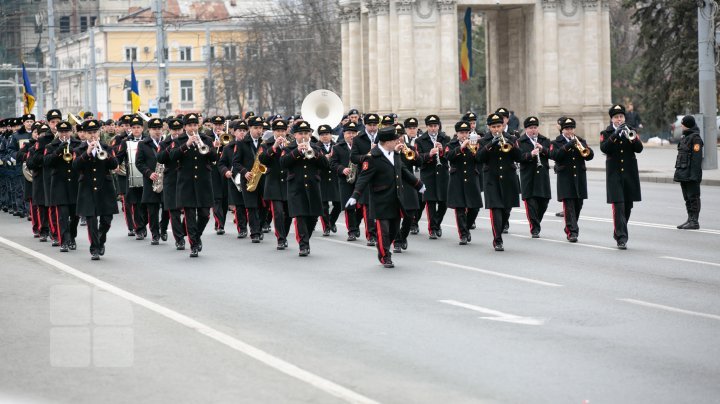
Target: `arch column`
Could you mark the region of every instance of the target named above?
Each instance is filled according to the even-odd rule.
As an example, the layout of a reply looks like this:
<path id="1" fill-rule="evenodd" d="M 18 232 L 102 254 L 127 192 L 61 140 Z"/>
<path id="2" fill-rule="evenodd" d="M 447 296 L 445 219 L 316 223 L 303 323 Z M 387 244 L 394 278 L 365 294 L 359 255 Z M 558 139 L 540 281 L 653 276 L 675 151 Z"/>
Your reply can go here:
<path id="1" fill-rule="evenodd" d="M 398 114 L 402 116 L 413 115 L 416 113 L 415 96 L 415 60 L 412 11 L 414 0 L 400 0 L 396 2 L 396 9 L 398 24 L 399 45 L 398 52 L 398 57 L 399 73 L 398 77 L 399 87 L 399 103 Z"/>
<path id="2" fill-rule="evenodd" d="M 378 105 L 378 67 L 377 52 L 378 48 L 377 33 L 377 16 L 374 2 L 366 5 L 368 10 L 367 25 L 368 30 L 367 55 L 367 64 L 368 72 L 367 76 L 368 94 L 368 98 L 366 101 L 367 110 L 364 112 L 376 112 Z"/>
<path id="3" fill-rule="evenodd" d="M 390 59 L 391 45 L 389 27 L 389 0 L 375 0 L 374 5 L 376 20 L 377 36 L 376 40 L 377 74 L 377 107 L 375 111 L 384 114 L 392 111 L 391 94 L 391 80 Z"/>
<path id="4" fill-rule="evenodd" d="M 439 89 L 440 99 L 439 111 L 442 115 L 459 114 L 459 70 L 458 51 L 457 0 L 438 0 L 437 5 L 440 15 L 440 21 L 439 26 L 441 31 L 440 36 L 440 81 L 441 88 Z"/>
<path id="5" fill-rule="evenodd" d="M 361 10 L 359 4 L 348 4 L 343 7 L 343 18 L 348 29 L 340 31 L 347 33 L 347 37 L 342 37 L 342 47 L 348 46 L 346 58 L 345 56 L 346 50 L 343 48 L 343 65 L 342 69 L 343 75 L 343 99 L 344 103 L 347 108 L 362 108 L 363 95 L 362 90 L 363 83 L 362 70 L 363 69 L 361 56 L 362 42 L 362 34 L 360 20 L 360 14 Z"/>

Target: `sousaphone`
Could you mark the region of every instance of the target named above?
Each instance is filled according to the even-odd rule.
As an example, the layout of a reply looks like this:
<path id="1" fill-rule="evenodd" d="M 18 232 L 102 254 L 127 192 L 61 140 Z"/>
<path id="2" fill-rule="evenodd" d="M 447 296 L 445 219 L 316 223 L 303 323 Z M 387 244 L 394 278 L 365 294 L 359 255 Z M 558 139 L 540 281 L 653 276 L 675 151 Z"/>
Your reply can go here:
<path id="1" fill-rule="evenodd" d="M 329 90 L 319 89 L 310 93 L 304 98 L 301 108 L 301 114 L 304 120 L 307 121 L 314 130 L 314 136 L 317 136 L 317 130 L 319 126 L 325 124 L 334 128 L 341 122 L 344 112 L 344 107 L 342 101 L 338 95 Z"/>

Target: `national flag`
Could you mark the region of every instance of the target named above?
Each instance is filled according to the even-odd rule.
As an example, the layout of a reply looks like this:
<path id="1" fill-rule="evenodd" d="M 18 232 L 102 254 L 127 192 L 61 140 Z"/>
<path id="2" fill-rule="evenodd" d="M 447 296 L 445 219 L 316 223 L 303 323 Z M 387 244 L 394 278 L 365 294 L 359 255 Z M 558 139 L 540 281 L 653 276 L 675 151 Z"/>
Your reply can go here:
<path id="1" fill-rule="evenodd" d="M 464 17 L 463 32 L 463 37 L 460 52 L 461 81 L 463 82 L 468 80 L 473 75 L 472 64 L 472 27 L 471 20 L 472 18 L 470 6 L 466 10 Z"/>
<path id="2" fill-rule="evenodd" d="M 31 85 L 28 74 L 25 67 L 24 63 L 22 64 L 23 86 L 24 110 L 24 114 L 30 114 L 34 106 L 36 98 Z"/>
<path id="3" fill-rule="evenodd" d="M 133 65 L 131 61 L 131 82 L 130 86 L 131 94 L 131 113 L 136 113 L 140 109 L 140 105 L 141 101 L 139 96 L 138 83 L 135 74 Z"/>

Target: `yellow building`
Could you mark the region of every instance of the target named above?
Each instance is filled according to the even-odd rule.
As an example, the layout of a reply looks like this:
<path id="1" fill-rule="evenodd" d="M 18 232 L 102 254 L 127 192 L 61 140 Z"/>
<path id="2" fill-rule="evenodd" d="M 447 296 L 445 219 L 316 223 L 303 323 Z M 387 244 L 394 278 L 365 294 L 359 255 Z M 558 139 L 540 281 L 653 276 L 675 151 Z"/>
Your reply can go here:
<path id="1" fill-rule="evenodd" d="M 101 118 L 116 118 L 123 114 L 131 112 L 129 89 L 131 69 L 133 63 L 143 112 L 157 109 L 158 87 L 158 74 L 156 30 L 154 25 L 131 22 L 121 22 L 117 24 L 93 29 L 95 48 L 95 70 L 96 80 L 92 82 L 92 65 L 90 55 L 90 31 L 59 42 L 56 49 L 59 68 L 67 70 L 58 74 L 57 107 L 64 111 L 96 110 Z M 207 81 L 211 70 L 213 77 L 222 77 L 220 69 L 233 63 L 241 51 L 245 33 L 241 26 L 228 24 L 198 23 L 179 26 L 169 25 L 165 27 L 166 84 L 168 100 L 167 115 L 175 115 L 192 111 L 213 114 L 241 113 L 244 97 L 241 93 L 234 103 L 225 102 L 224 91 L 217 91 L 222 84 L 212 81 L 211 94 L 218 93 L 211 105 L 206 105 Z M 96 101 L 95 109 L 90 106 L 94 97 Z"/>

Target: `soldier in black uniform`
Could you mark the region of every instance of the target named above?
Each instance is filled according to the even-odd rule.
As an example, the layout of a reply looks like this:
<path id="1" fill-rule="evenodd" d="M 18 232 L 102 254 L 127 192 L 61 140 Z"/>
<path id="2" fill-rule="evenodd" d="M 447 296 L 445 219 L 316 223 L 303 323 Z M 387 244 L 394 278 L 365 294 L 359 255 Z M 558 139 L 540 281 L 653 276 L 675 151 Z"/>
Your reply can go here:
<path id="1" fill-rule="evenodd" d="M 450 164 L 450 175 L 448 191 L 448 206 L 455 210 L 455 215 L 460 245 L 466 245 L 471 241 L 470 224 L 474 222 L 483 205 L 480 187 L 478 182 L 479 144 L 471 145 L 469 137 L 471 130 L 471 126 L 469 122 L 463 120 L 455 124 L 456 137 L 447 144 L 445 151 L 446 156 Z"/>
<path id="2" fill-rule="evenodd" d="M 628 240 L 628 230 L 627 225 L 634 202 L 641 201 L 641 189 L 636 154 L 642 152 L 643 146 L 641 139 L 636 133 L 634 139 L 630 139 L 630 134 L 635 128 L 627 126 L 625 122 L 625 109 L 623 105 L 617 104 L 610 108 L 609 113 L 612 123 L 600 135 L 600 149 L 606 156 L 606 181 L 607 203 L 612 204 L 612 209 L 614 229 L 613 236 L 619 249 L 627 249 L 626 244 Z"/>
<path id="3" fill-rule="evenodd" d="M 212 139 L 198 133 L 198 117 L 195 113 L 186 114 L 184 119 L 186 133 L 180 136 L 171 144 L 170 159 L 178 162 L 177 203 L 183 210 L 191 251 L 190 257 L 197 257 L 202 248 L 201 236 L 209 220 L 210 210 L 213 200 L 211 171 L 213 167 L 212 162 L 217 161 L 216 150 L 212 144 Z M 206 153 L 202 153 L 203 143 L 208 149 Z"/>
<path id="4" fill-rule="evenodd" d="M 403 188 L 402 218 L 400 227 L 393 241 L 393 253 L 400 253 L 408 248 L 408 239 L 413 224 L 417 224 L 416 220 L 420 211 L 420 202 L 422 195 L 414 188 L 415 180 L 409 184 L 407 182 Z M 399 145 L 401 161 L 410 172 L 417 178 L 414 173 L 415 169 L 421 166 L 422 162 L 414 148 L 413 138 L 406 135 L 404 125 L 398 123 L 394 126 L 398 137 L 397 144 Z"/>
<path id="5" fill-rule="evenodd" d="M 259 160 L 268 168 L 264 177 L 264 191 L 263 196 L 265 201 L 270 204 L 273 219 L 275 235 L 277 240 L 277 250 L 283 250 L 288 247 L 287 238 L 292 222 L 288 209 L 288 199 L 287 170 L 280 165 L 280 160 L 283 150 L 287 144 L 287 132 L 288 126 L 286 121 L 280 119 L 272 122 L 273 137 L 265 141 L 260 147 Z"/>
<path id="6" fill-rule="evenodd" d="M 338 183 L 338 177 L 335 171 L 329 165 L 328 169 L 321 172 L 321 190 L 323 206 L 323 213 L 320 219 L 323 231 L 323 236 L 328 236 L 330 232 L 337 233 L 336 223 L 342 209 L 340 191 Z M 332 139 L 333 129 L 328 125 L 319 125 L 318 132 L 320 138 L 318 144 L 321 150 L 322 155 L 330 161 L 334 149 L 335 143 Z M 332 209 L 329 207 L 332 202 Z"/>
<path id="7" fill-rule="evenodd" d="M 15 206 L 15 215 L 24 218 L 28 215 L 29 209 L 24 193 L 25 189 L 25 180 L 22 173 L 22 164 L 18 156 L 20 149 L 22 143 L 26 143 L 30 140 L 32 130 L 35 120 L 35 115 L 31 114 L 25 114 L 20 118 L 22 123 L 21 127 L 12 135 L 7 146 L 7 151 L 8 159 L 12 164 L 9 171 L 11 184 L 11 194 L 10 192 L 11 201 Z"/>
<path id="8" fill-rule="evenodd" d="M 398 144 L 396 131 L 395 127 L 391 126 L 380 130 L 377 135 L 378 145 L 370 151 L 371 156 L 363 161 L 353 195 L 347 202 L 348 206 L 354 205 L 368 187 L 372 202 L 371 209 L 377 222 L 378 241 L 377 245 L 379 262 L 386 268 L 394 267 L 390 247 L 399 230 L 403 206 L 403 200 L 404 186 L 409 183 L 422 193 L 425 189 L 424 185 L 407 168 L 402 162 L 399 153 L 403 146 Z"/>
<path id="9" fill-rule="evenodd" d="M 151 234 L 151 245 L 158 245 L 160 238 L 160 227 L 159 223 L 160 217 L 160 205 L 162 202 L 162 192 L 157 192 L 153 191 L 153 184 L 159 175 L 156 172 L 157 158 L 160 148 L 161 135 L 163 124 L 162 120 L 158 118 L 151 118 L 148 122 L 148 127 L 149 137 L 141 141 L 138 145 L 137 153 L 135 157 L 135 164 L 137 168 L 143 176 L 143 182 L 141 202 L 140 207 L 147 216 Z"/>
<path id="10" fill-rule="evenodd" d="M 50 233 L 48 208 L 46 203 L 44 185 L 44 169 L 43 158 L 46 146 L 53 140 L 54 136 L 50 132 L 49 125 L 43 124 L 38 129 L 38 138 L 33 148 L 29 151 L 27 159 L 27 167 L 33 172 L 32 191 L 32 196 L 35 213 L 35 219 L 38 223 L 36 226 L 39 232 L 39 242 L 46 242 Z"/>
<path id="11" fill-rule="evenodd" d="M 63 121 L 57 125 L 59 136 L 47 146 L 44 158 L 44 169 L 51 169 L 51 184 L 49 198 L 49 206 L 53 209 L 54 225 L 61 252 L 65 252 L 76 249 L 77 228 L 79 220 L 76 214 L 76 207 L 78 191 L 77 187 L 78 179 L 77 172 L 73 169 L 74 149 L 80 146 L 80 141 L 72 137 L 72 125 Z M 89 121 L 99 129 L 97 122 Z"/>
<path id="12" fill-rule="evenodd" d="M 111 147 L 100 142 L 98 133 L 99 125 L 97 121 L 91 120 L 83 122 L 83 128 L 86 132 L 89 140 L 74 150 L 75 158 L 72 165 L 78 174 L 77 214 L 86 218 L 86 223 L 90 245 L 91 260 L 98 260 L 105 252 L 105 244 L 108 232 L 111 226 L 113 215 L 118 213 L 116 194 L 111 176 L 112 171 L 118 166 L 118 162 Z M 101 158 L 101 150 L 106 153 L 105 159 Z"/>
<path id="13" fill-rule="evenodd" d="M 539 133 L 539 119 L 533 115 L 524 120 L 525 133 L 520 138 L 518 142 L 521 154 L 520 164 L 521 190 L 532 238 L 538 238 L 541 230 L 541 223 L 551 197 L 551 191 L 548 160 L 551 140 Z"/>
<path id="14" fill-rule="evenodd" d="M 120 150 L 123 143 L 131 134 L 130 125 L 133 116 L 125 114 L 119 118 L 115 136 L 109 144 L 117 155 L 119 164 L 119 168 L 126 169 L 126 165 L 124 161 L 121 157 Z M 129 237 L 135 236 L 135 228 L 132 210 L 126 203 L 126 193 L 128 186 L 127 174 L 117 173 L 116 177 L 117 185 L 116 191 L 120 197 L 124 217 Z"/>
<path id="15" fill-rule="evenodd" d="M 179 119 L 175 118 L 168 121 L 169 134 L 164 140 L 160 142 L 160 150 L 157 155 L 157 162 L 164 165 L 163 186 L 162 198 L 163 202 L 163 207 L 169 214 L 170 224 L 177 250 L 185 250 L 185 239 L 186 233 L 181 210 L 177 203 L 177 187 L 178 165 L 177 161 L 170 159 L 170 149 L 172 144 L 177 138 L 183 134 L 184 123 Z"/>
<path id="16" fill-rule="evenodd" d="M 40 156 L 40 160 L 43 167 L 43 184 L 45 199 L 45 204 L 47 208 L 49 219 L 50 234 L 53 248 L 61 245 L 58 239 L 58 230 L 56 225 L 55 212 L 50 201 L 52 192 L 51 188 L 52 168 L 47 166 L 47 163 L 44 159 L 45 150 L 43 150 L 43 156 Z M 57 127 L 61 120 L 62 115 L 59 110 L 50 110 L 47 115 L 47 122 L 50 129 L 47 135 L 50 137 L 50 142 L 48 142 L 43 146 L 47 147 L 58 135 Z"/>
<path id="17" fill-rule="evenodd" d="M 37 215 L 37 210 L 33 204 L 32 197 L 32 176 L 29 181 L 23 175 L 24 185 L 24 197 L 25 201 L 28 205 L 28 217 L 31 222 L 33 235 L 36 238 L 40 237 L 40 222 Z M 27 162 L 29 158 L 30 152 L 35 146 L 38 136 L 38 129 L 42 124 L 35 122 L 32 127 L 30 139 L 20 145 L 20 149 L 17 154 L 17 161 L 21 168 L 21 170 L 24 163 L 27 167 Z M 30 175 L 32 175 L 32 171 L 30 169 Z"/>
<path id="18" fill-rule="evenodd" d="M 213 180 L 213 191 L 214 195 L 213 214 L 215 222 L 214 229 L 218 235 L 223 235 L 225 232 L 224 228 L 228 209 L 228 179 L 223 176 L 217 166 L 217 161 L 213 166 L 212 176 Z M 224 147 L 221 141 L 221 136 L 226 133 L 225 125 L 226 121 L 223 116 L 214 116 L 209 119 L 212 124 L 212 130 L 209 135 L 213 140 L 213 144 L 216 149 L 218 159 L 222 154 Z"/>
<path id="19" fill-rule="evenodd" d="M 249 132 L 243 141 L 238 143 L 238 146 L 233 158 L 233 172 L 237 172 L 241 174 L 241 182 L 243 198 L 247 214 L 250 229 L 251 243 L 260 243 L 263 237 L 261 219 L 261 213 L 264 214 L 261 210 L 263 204 L 262 195 L 264 184 L 263 179 L 261 179 L 256 189 L 251 192 L 247 190 L 247 184 L 252 177 L 251 171 L 260 147 L 262 141 L 261 139 L 263 132 L 262 126 L 263 122 L 260 117 L 253 116 L 248 119 Z"/>
<path id="20" fill-rule="evenodd" d="M 243 238 L 247 237 L 247 215 L 244 203 L 242 191 L 235 182 L 235 178 L 240 174 L 234 170 L 233 164 L 233 160 L 236 153 L 247 133 L 248 128 L 245 121 L 238 121 L 230 124 L 230 129 L 234 136 L 233 140 L 223 148 L 222 154 L 218 162 L 218 167 L 222 175 L 227 179 L 228 189 L 228 205 L 233 207 L 234 215 L 234 222 L 238 233 L 236 238 Z"/>
<path id="21" fill-rule="evenodd" d="M 700 190 L 700 186 L 702 179 L 702 168 L 703 148 L 704 144 L 693 116 L 687 115 L 681 119 L 682 133 L 682 137 L 678 144 L 678 154 L 675 165 L 674 181 L 680 183 L 687 210 L 688 217 L 686 222 L 678 226 L 679 229 L 699 229 L 699 215 L 701 207 Z"/>
<path id="22" fill-rule="evenodd" d="M 355 174 L 350 174 L 353 170 L 351 167 L 350 154 L 354 140 L 357 134 L 357 129 L 358 125 L 355 122 L 349 121 L 343 127 L 343 139 L 339 140 L 333 148 L 333 152 L 330 161 L 330 168 L 337 174 L 341 204 L 344 208 L 344 212 L 346 227 L 348 231 L 347 241 L 355 241 L 360 233 L 358 223 L 358 218 L 355 205 L 351 206 L 345 206 L 348 200 L 352 195 L 357 175 L 359 172 L 359 166 L 355 166 L 354 170 Z M 347 177 L 354 175 L 355 179 L 351 177 L 349 182 Z"/>
<path id="23" fill-rule="evenodd" d="M 321 154 L 320 147 L 309 142 L 312 129 L 307 122 L 302 121 L 294 125 L 293 132 L 296 141 L 284 148 L 279 164 L 288 171 L 287 181 L 288 185 L 288 207 L 289 215 L 295 219 L 295 231 L 300 250 L 298 255 L 307 257 L 310 253 L 310 246 L 309 241 L 318 219 L 322 214 L 322 202 L 320 184 L 322 170 L 327 170 L 329 166 L 328 159 Z"/>
<path id="24" fill-rule="evenodd" d="M 425 119 L 425 124 L 427 128 L 427 132 L 417 138 L 416 144 L 418 155 L 422 162 L 420 177 L 427 189 L 423 196 L 426 207 L 428 224 L 429 238 L 436 239 L 442 236 L 442 221 L 447 209 L 447 193 L 449 180 L 448 163 L 445 154 L 445 149 L 450 139 L 445 133 L 440 131 L 441 122 L 437 115 L 428 115 Z"/>
<path id="25" fill-rule="evenodd" d="M 420 132 L 418 127 L 419 125 L 418 119 L 414 117 L 411 117 L 404 120 L 403 125 L 405 133 L 405 137 L 404 142 L 417 153 L 417 148 L 416 143 Z M 419 221 L 422 217 L 424 201 L 421 194 L 410 187 L 411 190 L 415 191 L 419 202 L 419 205 L 411 222 L 409 233 L 414 235 L 419 233 Z M 407 166 L 417 178 L 418 178 L 422 161 L 417 154 L 416 158 L 413 162 L 413 167 Z M 404 219 L 400 232 L 404 235 Z"/>
<path id="26" fill-rule="evenodd" d="M 377 143 L 376 139 L 380 117 L 376 114 L 370 113 L 365 115 L 364 120 L 364 131 L 359 130 L 353 141 L 350 157 L 352 163 L 360 167 L 370 151 Z M 370 193 L 366 193 L 357 203 L 358 224 L 362 218 L 365 223 L 365 231 L 368 246 L 375 246 L 377 239 L 377 232 L 375 226 L 375 218 L 371 215 L 372 209 L 370 209 L 371 202 L 370 197 Z M 350 115 L 352 122 L 352 113 Z"/>
<path id="27" fill-rule="evenodd" d="M 584 199 L 587 199 L 587 182 L 585 161 L 589 161 L 594 157 L 594 153 L 588 146 L 585 140 L 575 135 L 576 121 L 571 118 L 565 118 L 562 124 L 563 133 L 551 143 L 550 158 L 554 160 L 557 166 L 557 197 L 563 204 L 565 223 L 565 232 L 569 242 L 577 242 L 579 233 L 578 220 Z M 581 155 L 580 148 L 585 150 L 586 156 Z"/>
<path id="28" fill-rule="evenodd" d="M 513 144 L 519 140 L 520 134 L 517 129 L 519 126 L 519 120 L 516 118 L 514 119 L 518 121 L 516 125 L 511 125 L 511 111 L 506 108 L 503 107 L 496 109 L 495 113 L 500 115 L 503 119 L 503 131 L 507 140 Z M 503 233 L 507 234 L 509 231 L 509 218 L 513 208 L 508 208 L 506 213 L 507 219 L 504 224 Z M 518 183 L 518 190 L 520 190 L 520 180 L 518 176 L 516 170 L 515 178 Z"/>
<path id="29" fill-rule="evenodd" d="M 471 128 L 469 138 L 475 138 L 476 135 L 478 139 L 484 137 L 484 131 L 477 129 L 477 115 L 473 112 L 469 111 L 463 115 L 462 120 L 469 122 Z M 478 170 L 478 174 L 477 178 L 481 192 L 482 190 L 482 170 Z M 469 229 L 475 229 L 477 223 L 473 222 L 469 224 Z"/>
<path id="30" fill-rule="evenodd" d="M 516 142 L 511 142 L 503 130 L 503 121 L 501 115 L 493 113 L 488 116 L 487 123 L 490 130 L 480 141 L 480 147 L 478 152 L 479 162 L 483 164 L 483 187 L 485 199 L 485 206 L 490 212 L 491 225 L 493 236 L 493 244 L 495 251 L 504 251 L 502 235 L 505 223 L 509 218 L 509 212 L 513 207 L 519 207 L 519 185 L 515 172 L 515 164 L 520 158 L 520 151 Z"/>
<path id="31" fill-rule="evenodd" d="M 116 151 L 116 156 L 121 165 L 125 165 L 127 174 L 127 186 L 124 199 L 125 209 L 130 211 L 132 215 L 132 226 L 137 240 L 143 240 L 147 235 L 147 214 L 141 205 L 142 201 L 143 188 L 140 182 L 134 183 L 131 179 L 131 173 L 136 167 L 131 168 L 130 166 L 134 160 L 135 156 L 131 157 L 128 153 L 128 144 L 132 142 L 136 143 L 138 147 L 140 142 L 147 138 L 143 135 L 143 120 L 138 116 L 133 116 L 130 121 L 131 134 L 124 139 Z"/>

